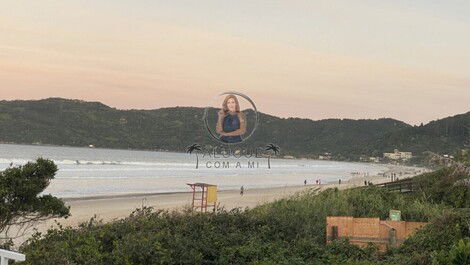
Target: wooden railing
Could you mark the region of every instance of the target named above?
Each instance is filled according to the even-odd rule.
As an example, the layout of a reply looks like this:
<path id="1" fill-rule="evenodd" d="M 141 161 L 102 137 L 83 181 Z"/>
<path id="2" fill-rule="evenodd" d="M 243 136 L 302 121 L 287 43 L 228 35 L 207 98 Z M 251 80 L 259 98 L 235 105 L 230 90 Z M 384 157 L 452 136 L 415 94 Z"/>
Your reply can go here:
<path id="1" fill-rule="evenodd" d="M 0 265 L 8 265 L 9 260 L 20 261 L 25 261 L 25 255 L 23 254 L 11 251 L 0 249 Z"/>
<path id="2" fill-rule="evenodd" d="M 383 183 L 374 185 L 374 186 L 387 189 L 387 190 L 396 192 L 405 193 L 412 192 L 416 190 L 416 181 L 412 178 L 406 178 L 408 179 L 404 179 L 396 181 Z"/>

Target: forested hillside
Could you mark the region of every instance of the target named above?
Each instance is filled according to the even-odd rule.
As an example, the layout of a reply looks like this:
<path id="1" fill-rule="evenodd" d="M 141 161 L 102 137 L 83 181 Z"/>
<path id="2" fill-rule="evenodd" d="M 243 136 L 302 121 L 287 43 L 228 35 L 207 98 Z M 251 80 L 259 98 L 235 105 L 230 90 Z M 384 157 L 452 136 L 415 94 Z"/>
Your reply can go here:
<path id="1" fill-rule="evenodd" d="M 0 101 L 0 141 L 6 143 L 45 144 L 79 146 L 87 146 L 91 144 L 97 147 L 112 148 L 182 151 L 190 144 L 198 143 L 205 147 L 219 145 L 206 133 L 203 121 L 204 109 L 193 107 L 176 107 L 151 110 L 121 110 L 107 106 L 101 103 L 57 98 L 50 98 L 42 100 L 30 100 Z M 354 120 L 348 119 L 328 119 L 316 121 L 297 118 L 280 118 L 259 112 L 259 126 L 251 138 L 243 144 L 251 146 L 263 146 L 272 142 L 280 146 L 283 154 L 310 157 L 315 157 L 326 152 L 332 153 L 335 160 L 358 160 L 361 155 L 372 156 L 381 156 L 382 152 L 391 151 L 395 148 L 417 154 L 427 150 L 439 153 L 451 153 L 470 144 L 470 112 L 431 122 L 425 125 L 413 126 L 391 118 Z M 254 124 L 254 113 L 250 110 L 246 110 L 249 129 Z M 210 124 L 215 123 L 215 116 L 210 116 Z"/>

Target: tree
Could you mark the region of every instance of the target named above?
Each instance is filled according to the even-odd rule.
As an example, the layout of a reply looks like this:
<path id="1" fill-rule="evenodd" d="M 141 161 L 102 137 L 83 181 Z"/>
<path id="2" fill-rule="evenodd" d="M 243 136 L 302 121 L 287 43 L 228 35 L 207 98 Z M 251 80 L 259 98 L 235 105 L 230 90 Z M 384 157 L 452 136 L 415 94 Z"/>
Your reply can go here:
<path id="1" fill-rule="evenodd" d="M 39 157 L 35 162 L 29 162 L 23 166 L 13 167 L 11 166 L 3 171 L 0 171 L 0 243 L 7 245 L 11 244 L 12 240 L 22 236 L 33 226 L 38 222 L 53 218 L 66 217 L 70 216 L 70 206 L 67 207 L 62 200 L 49 194 L 39 195 L 49 184 L 54 177 L 57 171 L 57 167 L 53 161 Z"/>

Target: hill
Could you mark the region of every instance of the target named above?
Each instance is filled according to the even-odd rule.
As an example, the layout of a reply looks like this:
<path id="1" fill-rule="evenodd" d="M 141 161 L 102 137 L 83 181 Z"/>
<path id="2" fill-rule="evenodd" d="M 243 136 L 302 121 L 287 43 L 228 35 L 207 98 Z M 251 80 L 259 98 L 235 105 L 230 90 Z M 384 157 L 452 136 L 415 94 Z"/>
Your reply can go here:
<path id="1" fill-rule="evenodd" d="M 425 151 L 430 151 L 440 153 L 452 154 L 461 149 L 470 146 L 470 112 L 466 113 L 433 121 L 432 121 L 425 125 L 416 126 L 405 128 L 401 130 L 392 132 L 388 132 L 378 139 L 374 145 L 374 149 L 391 151 L 395 148 L 403 150 L 407 150 L 415 153 L 419 153 Z"/>
<path id="2" fill-rule="evenodd" d="M 133 149 L 183 151 L 189 144 L 198 143 L 205 147 L 216 146 L 216 142 L 208 136 L 203 125 L 204 108 L 191 107 L 177 107 L 148 110 L 122 110 L 110 107 L 98 102 L 90 102 L 58 98 L 50 98 L 41 100 L 26 100 L 0 101 L 0 142 L 78 146 L 87 146 L 91 144 L 97 147 Z M 244 146 L 263 146 L 271 142 L 278 144 L 281 148 L 284 155 L 289 154 L 298 156 L 315 157 L 326 152 L 332 153 L 335 160 L 358 160 L 361 155 L 380 156 L 385 151 L 391 151 L 395 148 L 412 151 L 416 154 L 428 150 L 439 153 L 449 153 L 469 144 L 470 112 L 465 114 L 434 121 L 422 126 L 413 126 L 391 118 L 354 120 L 348 119 L 329 119 L 314 121 L 309 119 L 291 118 L 281 118 L 259 112 L 259 125 L 255 134 L 246 142 Z M 248 110 L 246 119 L 250 122 L 254 122 L 254 113 Z M 210 117 L 210 122 L 214 122 L 215 117 Z"/>

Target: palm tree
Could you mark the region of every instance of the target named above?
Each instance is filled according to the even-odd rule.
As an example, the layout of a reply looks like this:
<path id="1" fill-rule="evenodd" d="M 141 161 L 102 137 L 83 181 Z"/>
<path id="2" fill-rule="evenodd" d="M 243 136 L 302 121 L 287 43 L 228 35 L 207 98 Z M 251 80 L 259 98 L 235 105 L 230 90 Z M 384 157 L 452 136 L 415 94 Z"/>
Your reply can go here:
<path id="1" fill-rule="evenodd" d="M 192 154 L 193 151 L 201 151 L 201 146 L 198 144 L 196 143 L 191 145 L 186 148 L 186 152 Z M 196 163 L 196 169 L 198 169 L 198 156 L 197 152 L 195 152 L 197 160 Z"/>
<path id="2" fill-rule="evenodd" d="M 268 151 L 273 151 L 276 156 L 280 151 L 280 147 L 272 143 L 271 143 L 267 145 L 266 144 L 265 150 Z M 270 163 L 271 153 L 268 158 L 268 167 L 270 170 Z"/>

